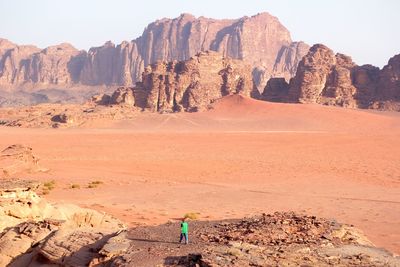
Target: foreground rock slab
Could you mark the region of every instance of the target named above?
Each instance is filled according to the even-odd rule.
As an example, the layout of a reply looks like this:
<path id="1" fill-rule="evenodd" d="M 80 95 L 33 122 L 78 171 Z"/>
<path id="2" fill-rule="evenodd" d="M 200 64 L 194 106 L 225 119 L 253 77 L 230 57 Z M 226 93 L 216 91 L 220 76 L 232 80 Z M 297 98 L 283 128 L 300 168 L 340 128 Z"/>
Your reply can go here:
<path id="1" fill-rule="evenodd" d="M 74 205 L 50 203 L 37 195 L 35 191 L 39 186 L 38 182 L 11 179 L 13 180 L 0 180 L 0 232 L 0 266 L 39 266 L 43 263 L 48 263 L 66 266 L 85 266 L 97 255 L 97 251 L 101 249 L 108 239 L 125 228 L 122 222 L 108 215 L 93 210 L 81 208 Z"/>

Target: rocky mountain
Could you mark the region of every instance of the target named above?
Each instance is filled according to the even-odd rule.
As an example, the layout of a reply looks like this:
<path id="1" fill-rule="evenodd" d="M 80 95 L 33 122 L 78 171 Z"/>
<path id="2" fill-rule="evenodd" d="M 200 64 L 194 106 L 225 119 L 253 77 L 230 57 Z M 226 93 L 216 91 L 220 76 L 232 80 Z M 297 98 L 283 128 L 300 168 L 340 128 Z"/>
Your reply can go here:
<path id="1" fill-rule="evenodd" d="M 236 60 L 231 58 L 226 58 L 221 54 L 217 52 L 208 51 L 206 52 L 201 52 L 187 60 L 183 61 L 160 62 L 147 66 L 142 75 L 142 82 L 138 82 L 135 87 L 119 87 L 112 95 L 102 94 L 92 97 L 91 102 L 97 105 L 120 105 L 133 107 L 134 106 L 155 112 L 197 111 L 206 109 L 210 104 L 224 96 L 228 95 L 239 94 L 250 97 L 258 97 L 259 93 L 255 86 L 252 78 L 251 67 L 240 60 Z"/>
<path id="2" fill-rule="evenodd" d="M 107 85 L 124 86 L 130 86 L 141 79 L 142 73 L 148 65 L 161 61 L 186 60 L 200 52 L 209 50 L 220 52 L 223 56 L 243 60 L 252 67 L 257 86 L 263 86 L 270 77 L 283 77 L 288 79 L 294 75 L 298 62 L 306 53 L 309 46 L 303 43 L 293 43 L 288 30 L 281 24 L 277 18 L 267 13 L 262 13 L 254 16 L 228 20 L 218 20 L 201 17 L 197 18 L 189 14 L 183 14 L 179 17 L 174 19 L 162 19 L 148 25 L 141 36 L 129 42 L 125 41 L 118 45 L 108 42 L 99 47 L 93 47 L 87 52 L 78 50 L 68 44 L 62 44 L 46 48 L 42 50 L 33 46 L 20 46 L 0 38 L 0 89 L 8 91 L 18 89 L 31 90 L 75 87 L 84 85 L 91 86 Z"/>
<path id="3" fill-rule="evenodd" d="M 17 86 L 24 85 L 25 88 L 47 88 L 52 85 L 67 86 L 79 82 L 82 65 L 86 56 L 86 52 L 79 51 L 69 44 L 65 43 L 56 46 L 52 46 L 45 49 L 41 50 L 33 46 L 19 46 L 5 40 L 3 38 L 0 42 L 0 86 L 2 90 L 6 89 L 10 90 Z"/>
<path id="4" fill-rule="evenodd" d="M 211 103 L 225 95 L 240 94 L 247 96 L 251 96 L 256 91 L 252 79 L 250 66 L 243 64 L 242 61 L 225 58 L 220 54 L 215 52 L 202 52 L 186 61 L 154 64 L 146 68 L 143 74 L 142 83 L 137 84 L 138 89 L 143 90 L 147 95 L 145 107 L 153 111 L 164 112 L 169 112 L 185 110 L 188 111 L 196 111 L 205 109 Z"/>
<path id="5" fill-rule="evenodd" d="M 390 110 L 400 110 L 400 55 L 394 56 L 382 70 L 376 67 L 369 65 L 357 66 L 350 57 L 339 53 L 335 54 L 332 50 L 324 45 L 317 44 L 312 47 L 304 58 L 299 63 L 296 74 L 289 83 L 282 79 L 270 79 L 262 95 L 265 100 L 284 102 L 317 103 L 327 105 L 332 105 L 355 108 L 368 108 Z"/>

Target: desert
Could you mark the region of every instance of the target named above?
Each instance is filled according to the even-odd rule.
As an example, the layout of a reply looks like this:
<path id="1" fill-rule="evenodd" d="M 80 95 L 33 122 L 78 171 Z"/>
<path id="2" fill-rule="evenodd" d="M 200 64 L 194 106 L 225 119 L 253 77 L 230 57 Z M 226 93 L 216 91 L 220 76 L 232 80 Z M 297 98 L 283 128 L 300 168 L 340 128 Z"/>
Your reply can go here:
<path id="1" fill-rule="evenodd" d="M 193 15 L 185 11 L 174 18 L 159 18 L 150 23 L 136 39 L 81 49 L 67 42 L 43 46 L 21 44 L 5 37 L 13 35 L 0 32 L 0 266 L 22 267 L 51 266 L 193 266 L 212 267 L 245 266 L 400 266 L 400 55 L 398 50 L 381 49 L 377 54 L 366 53 L 372 42 L 358 46 L 354 57 L 330 47 L 336 43 L 322 34 L 313 43 L 296 40 L 278 18 L 265 11 L 249 16 L 235 17 L 227 10 L 221 10 L 217 18 Z M 86 3 L 71 13 L 78 17 L 84 12 L 88 18 L 102 12 L 100 0 L 96 12 Z M 111 12 L 117 5 L 110 5 L 102 13 L 125 21 L 140 20 L 133 17 Z M 358 36 L 350 31 L 345 41 L 341 49 L 348 52 Z M 324 7 L 293 4 L 305 12 Z M 387 17 L 380 15 L 378 25 L 387 25 L 391 13 Z M 44 24 L 35 31 L 47 30 L 48 18 L 42 17 Z M 116 34 L 116 22 L 107 22 L 115 30 L 102 33 Z M 9 23 L 4 29 L 18 27 L 19 23 Z M 358 60 L 362 56 L 371 60 L 371 64 Z M 87 40 L 100 34 L 93 30 Z M 59 23 L 60 31 L 70 31 Z M 16 21 L 7 15 L 3 21 Z M 74 5 L 63 3 L 66 10 Z M 320 26 L 314 23 L 316 33 Z M 43 2 L 44 7 L 53 6 Z"/>
<path id="2" fill-rule="evenodd" d="M 1 127 L 1 147 L 20 143 L 33 148 L 45 170 L 36 172 L 26 171 L 23 177 L 43 182 L 55 181 L 55 188 L 43 197 L 55 203 L 70 203 L 110 214 L 122 221 L 129 227 L 167 223 L 187 213 L 197 213 L 200 220 L 232 219 L 279 211 L 293 211 L 325 218 L 332 218 L 353 225 L 362 230 L 372 243 L 395 253 L 399 253 L 399 164 L 399 113 L 389 112 L 376 112 L 329 107 L 312 104 L 291 104 L 269 103 L 233 94 L 216 102 L 212 109 L 204 112 L 167 114 L 140 113 L 130 120 L 93 120 L 83 125 L 62 129 Z M 95 181 L 100 181 L 99 186 L 91 188 L 87 185 Z"/>

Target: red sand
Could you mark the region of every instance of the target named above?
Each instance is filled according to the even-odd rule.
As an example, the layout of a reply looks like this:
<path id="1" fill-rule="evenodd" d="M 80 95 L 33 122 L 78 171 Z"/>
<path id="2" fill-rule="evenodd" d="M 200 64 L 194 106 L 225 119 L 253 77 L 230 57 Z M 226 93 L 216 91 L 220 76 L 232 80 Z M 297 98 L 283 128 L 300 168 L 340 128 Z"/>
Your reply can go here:
<path id="1" fill-rule="evenodd" d="M 189 212 L 200 212 L 200 219 L 218 219 L 239 217 L 256 213 L 292 210 L 339 220 L 360 227 L 374 243 L 400 254 L 400 113 L 374 112 L 310 105 L 278 104 L 262 102 L 235 96 L 224 99 L 215 105 L 213 110 L 201 113 L 157 114 L 144 113 L 129 121 L 115 121 L 91 122 L 79 129 L 21 129 L 0 127 L 0 147 L 21 143 L 32 147 L 41 160 L 41 165 L 52 170 L 47 173 L 27 175 L 44 181 L 55 179 L 58 185 L 47 197 L 55 202 L 70 202 L 111 213 L 131 225 L 139 223 L 153 224 L 165 222 Z M 104 181 L 98 188 L 85 188 L 88 183 L 96 180 Z M 68 189 L 72 183 L 81 185 L 81 189 Z"/>

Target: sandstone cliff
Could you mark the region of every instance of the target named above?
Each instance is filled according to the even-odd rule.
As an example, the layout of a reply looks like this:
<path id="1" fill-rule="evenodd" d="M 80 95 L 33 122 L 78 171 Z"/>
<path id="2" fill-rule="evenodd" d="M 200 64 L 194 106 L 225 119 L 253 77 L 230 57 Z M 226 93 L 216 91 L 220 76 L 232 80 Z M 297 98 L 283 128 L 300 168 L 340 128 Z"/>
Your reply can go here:
<path id="1" fill-rule="evenodd" d="M 142 75 L 142 82 L 138 82 L 135 87 L 119 87 L 111 96 L 105 94 L 93 96 L 90 102 L 96 105 L 113 105 L 134 106 L 156 112 L 196 111 L 205 109 L 216 100 L 226 95 L 240 94 L 246 96 L 258 97 L 259 93 L 253 83 L 251 67 L 240 60 L 225 58 L 221 53 L 209 51 L 199 53 L 188 60 L 167 62 L 163 61 L 147 66 Z"/>
<path id="2" fill-rule="evenodd" d="M 270 79 L 262 95 L 265 100 L 276 101 L 284 101 L 306 103 L 317 103 L 327 105 L 332 105 L 355 108 L 368 108 L 390 110 L 400 110 L 400 55 L 394 56 L 382 70 L 378 68 L 370 65 L 357 66 L 350 57 L 342 54 L 336 54 L 329 48 L 321 44 L 317 44 L 310 48 L 308 53 L 299 63 L 295 77 L 291 79 L 290 84 L 286 83 L 283 79 Z"/>
<path id="3" fill-rule="evenodd" d="M 79 82 L 81 69 L 87 52 L 79 51 L 69 44 L 66 43 L 51 47 L 41 50 L 33 46 L 19 46 L 11 43 L 3 39 L 0 43 L 0 88 L 9 90 L 19 86 L 25 86 L 25 88 L 48 88 L 52 86 L 70 86 L 71 84 Z"/>
<path id="4" fill-rule="evenodd" d="M 255 88 L 252 79 L 250 67 L 237 60 L 225 58 L 220 54 L 215 52 L 202 52 L 186 61 L 165 63 L 163 62 L 149 66 L 143 74 L 143 82 L 137 85 L 139 88 L 146 92 L 147 96 L 145 107 L 153 111 L 166 112 L 179 111 L 183 110 L 192 111 L 203 110 L 211 103 L 225 95 L 238 94 L 249 96 L 254 92 Z"/>
<path id="5" fill-rule="evenodd" d="M 12 90 L 17 89 L 43 89 L 68 87 L 84 85 L 95 86 L 103 85 L 130 86 L 141 79 L 145 67 L 158 61 L 188 60 L 199 52 L 210 50 L 220 52 L 223 56 L 243 60 L 253 67 L 257 85 L 264 86 L 270 77 L 283 77 L 288 79 L 294 75 L 299 60 L 308 51 L 308 46 L 303 43 L 292 43 L 289 31 L 281 24 L 277 18 L 267 13 L 262 13 L 255 16 L 229 20 L 218 20 L 201 17 L 197 18 L 189 14 L 183 14 L 179 17 L 174 19 L 162 19 L 148 25 L 140 37 L 129 42 L 125 41 L 118 45 L 108 42 L 99 47 L 93 47 L 87 52 L 78 50 L 68 44 L 62 44 L 41 50 L 33 46 L 19 46 L 4 39 L 0 39 L 0 89 Z"/>

